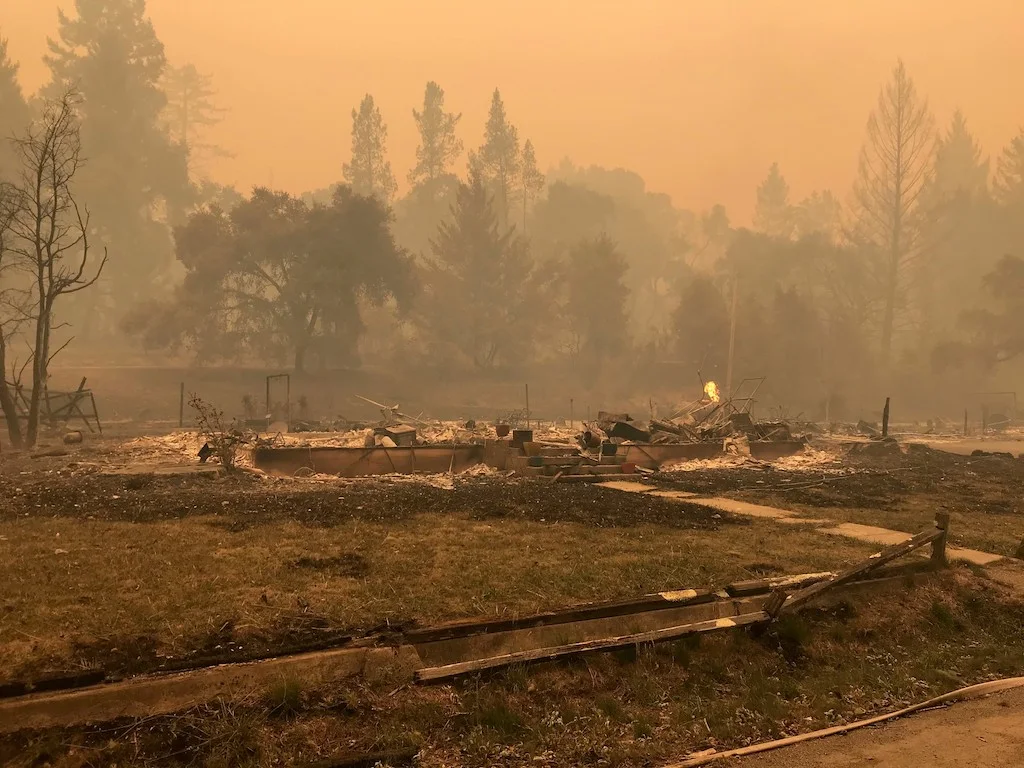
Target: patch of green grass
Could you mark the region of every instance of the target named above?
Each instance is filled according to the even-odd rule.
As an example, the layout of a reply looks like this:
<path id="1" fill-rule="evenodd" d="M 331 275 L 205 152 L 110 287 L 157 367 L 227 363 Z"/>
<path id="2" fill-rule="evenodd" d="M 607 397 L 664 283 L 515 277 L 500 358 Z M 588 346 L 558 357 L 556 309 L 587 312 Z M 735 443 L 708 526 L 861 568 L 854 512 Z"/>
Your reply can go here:
<path id="1" fill-rule="evenodd" d="M 655 731 L 656 723 L 650 716 L 641 714 L 634 719 L 632 723 L 633 737 L 636 739 L 646 739 L 651 737 Z"/>
<path id="2" fill-rule="evenodd" d="M 522 716 L 512 708 L 508 702 L 503 700 L 493 700 L 476 713 L 477 721 L 481 726 L 490 730 L 502 737 L 507 738 L 515 736 L 521 732 L 524 726 Z"/>
<path id="3" fill-rule="evenodd" d="M 300 680 L 293 678 L 284 678 L 272 686 L 265 696 L 265 705 L 272 716 L 281 717 L 288 717 L 297 714 L 302 708 L 303 687 Z"/>
<path id="4" fill-rule="evenodd" d="M 624 723 L 628 721 L 628 716 L 622 703 L 615 695 L 605 694 L 595 698 L 594 703 L 598 711 L 614 723 Z"/>

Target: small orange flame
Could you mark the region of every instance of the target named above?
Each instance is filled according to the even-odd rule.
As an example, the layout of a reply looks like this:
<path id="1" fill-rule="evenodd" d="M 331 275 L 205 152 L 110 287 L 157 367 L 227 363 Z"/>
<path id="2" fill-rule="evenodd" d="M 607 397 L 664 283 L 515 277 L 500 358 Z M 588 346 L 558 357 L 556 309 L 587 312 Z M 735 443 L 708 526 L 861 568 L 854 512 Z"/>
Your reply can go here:
<path id="1" fill-rule="evenodd" d="M 720 395 L 718 385 L 713 381 L 708 381 L 704 387 L 704 393 L 707 399 L 714 403 L 720 402 Z"/>

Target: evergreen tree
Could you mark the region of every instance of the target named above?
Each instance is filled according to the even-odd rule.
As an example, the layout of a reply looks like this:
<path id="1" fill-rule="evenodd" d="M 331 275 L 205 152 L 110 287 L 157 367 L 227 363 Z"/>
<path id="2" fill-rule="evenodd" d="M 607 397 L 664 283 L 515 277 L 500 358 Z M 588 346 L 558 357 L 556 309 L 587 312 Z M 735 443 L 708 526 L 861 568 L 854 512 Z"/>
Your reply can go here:
<path id="1" fill-rule="evenodd" d="M 918 268 L 914 272 L 914 295 L 924 345 L 931 345 L 938 334 L 951 332 L 958 316 L 982 296 L 976 276 L 978 271 L 988 269 L 1001 254 L 997 248 L 993 251 L 992 206 L 988 192 L 989 162 L 983 156 L 977 141 L 969 131 L 962 113 L 957 109 L 946 132 L 937 139 L 932 173 L 922 191 L 920 206 L 923 220 L 922 245 Z"/>
<path id="2" fill-rule="evenodd" d="M 394 197 L 397 187 L 386 152 L 387 129 L 372 96 L 368 93 L 361 103 L 359 109 L 352 111 L 353 128 L 352 135 L 351 162 L 344 165 L 343 176 L 357 194 L 376 197 L 387 205 Z"/>
<path id="3" fill-rule="evenodd" d="M 966 121 L 961 111 L 957 110 L 946 133 L 938 138 L 935 150 L 934 168 L 929 183 L 929 195 L 932 203 L 940 202 L 962 192 L 973 196 L 987 192 L 989 175 L 989 161 L 982 156 L 982 151 L 977 141 L 967 128 Z"/>
<path id="4" fill-rule="evenodd" d="M 416 151 L 417 163 L 408 176 L 409 184 L 415 187 L 422 184 L 433 185 L 448 174 L 451 166 L 463 150 L 463 145 L 454 132 L 462 115 L 444 111 L 444 91 L 436 82 L 430 81 L 426 86 L 422 111 L 412 110 L 420 137 L 420 143 Z"/>
<path id="5" fill-rule="evenodd" d="M 568 262 L 569 269 L 574 278 L 567 283 L 568 296 L 564 310 L 571 336 L 571 349 L 583 364 L 583 372 L 585 376 L 595 375 L 603 361 L 623 353 L 628 345 L 627 299 L 629 291 L 624 282 L 628 267 L 626 260 L 609 237 L 603 235 L 593 239 L 582 240 L 570 251 Z"/>
<path id="6" fill-rule="evenodd" d="M 534 148 L 531 141 L 527 140 L 523 147 L 521 163 L 521 191 L 523 207 L 523 231 L 526 232 L 527 224 L 527 215 L 531 202 L 536 200 L 545 185 L 545 177 L 537 166 Z"/>
<path id="7" fill-rule="evenodd" d="M 495 197 L 498 208 L 499 221 L 504 229 L 510 228 L 510 205 L 519 175 L 521 159 L 519 142 L 517 129 L 508 121 L 503 101 L 499 90 L 495 88 L 485 130 L 484 142 L 477 153 L 470 158 L 471 168 L 479 173 Z"/>
<path id="8" fill-rule="evenodd" d="M 1024 127 L 1004 150 L 999 160 L 994 185 L 995 196 L 999 202 L 1005 206 L 1016 206 L 1020 210 L 1024 210 Z"/>
<path id="9" fill-rule="evenodd" d="M 9 140 L 16 133 L 25 129 L 29 121 L 29 111 L 18 80 L 19 65 L 11 60 L 8 53 L 8 40 L 0 36 L 0 179 L 13 179 L 14 152 Z"/>
<path id="10" fill-rule="evenodd" d="M 171 139 L 160 120 L 167 103 L 160 84 L 166 65 L 164 49 L 146 15 L 145 0 L 74 0 L 74 16 L 58 10 L 58 37 L 48 41 L 50 54 L 45 58 L 53 76 L 49 91 L 58 92 L 73 88 L 81 95 L 82 149 L 89 162 L 83 168 L 81 183 L 82 197 L 89 200 L 94 224 L 113 255 L 103 281 L 112 292 L 115 304 L 122 306 L 151 290 L 173 261 L 168 217 L 183 211 L 191 199 L 184 148 Z M 85 312 L 85 330 L 99 313 Z"/>
<path id="11" fill-rule="evenodd" d="M 868 120 L 866 141 L 862 148 L 857 179 L 854 191 L 858 218 L 855 236 L 858 242 L 876 255 L 875 269 L 879 302 L 882 308 L 880 336 L 883 363 L 890 361 L 897 313 L 905 306 L 909 265 L 922 246 L 922 191 L 927 186 L 932 157 L 934 121 L 926 101 L 920 98 L 903 62 L 899 60 L 890 80 L 880 91 L 876 108 Z"/>
<path id="12" fill-rule="evenodd" d="M 218 124 L 224 111 L 214 103 L 213 98 L 216 94 L 211 77 L 202 73 L 192 63 L 181 67 L 168 67 L 164 73 L 163 86 L 167 100 L 167 121 L 171 136 L 183 146 L 191 166 L 207 155 L 226 155 L 224 151 L 203 141 L 204 130 Z"/>
<path id="13" fill-rule="evenodd" d="M 432 244 L 433 255 L 427 270 L 421 328 L 427 334 L 434 359 L 454 362 L 450 349 L 477 368 L 485 369 L 524 362 L 531 350 L 533 335 L 547 303 L 533 270 L 533 263 L 525 240 L 516 233 L 501 229 L 494 199 L 478 173 L 472 172 L 468 183 L 460 185 L 450 220 L 442 223 Z"/>
<path id="14" fill-rule="evenodd" d="M 814 192 L 798 204 L 793 212 L 794 233 L 798 238 L 802 238 L 814 235 L 821 235 L 830 240 L 834 240 L 838 233 L 841 209 L 839 202 L 830 190 L 823 190 Z"/>
<path id="15" fill-rule="evenodd" d="M 754 229 L 774 237 L 789 238 L 794 230 L 793 212 L 789 203 L 789 187 L 779 169 L 778 163 L 773 163 L 766 178 L 757 189 L 757 201 L 754 217 Z"/>

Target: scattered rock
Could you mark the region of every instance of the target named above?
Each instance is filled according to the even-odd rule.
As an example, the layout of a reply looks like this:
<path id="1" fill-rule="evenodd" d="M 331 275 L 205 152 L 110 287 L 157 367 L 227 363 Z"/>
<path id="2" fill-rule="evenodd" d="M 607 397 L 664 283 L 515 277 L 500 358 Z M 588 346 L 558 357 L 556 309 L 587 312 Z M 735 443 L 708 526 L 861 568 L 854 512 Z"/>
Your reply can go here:
<path id="1" fill-rule="evenodd" d="M 66 445 L 72 445 L 81 444 L 84 439 L 83 432 L 75 430 L 77 431 L 70 431 L 63 436 L 63 443 Z"/>

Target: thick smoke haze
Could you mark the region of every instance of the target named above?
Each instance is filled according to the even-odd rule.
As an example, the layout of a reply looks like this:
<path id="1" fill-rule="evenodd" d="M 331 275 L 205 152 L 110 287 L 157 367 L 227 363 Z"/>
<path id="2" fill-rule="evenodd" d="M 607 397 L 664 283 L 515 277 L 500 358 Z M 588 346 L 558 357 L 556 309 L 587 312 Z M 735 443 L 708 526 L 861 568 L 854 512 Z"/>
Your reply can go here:
<path id="1" fill-rule="evenodd" d="M 351 2 L 334 0 L 150 0 L 146 7 L 172 64 L 192 63 L 213 78 L 219 105 L 230 110 L 208 138 L 234 155 L 207 161 L 213 180 L 246 189 L 264 183 L 296 193 L 337 182 L 349 150 L 350 113 L 366 92 L 373 93 L 389 129 L 389 151 L 402 192 L 418 141 L 410 110 L 421 101 L 425 80 L 443 83 L 449 108 L 464 115 L 459 129 L 468 147 L 479 145 L 493 87 L 499 87 L 522 135 L 533 138 L 542 170 L 568 155 L 578 164 L 629 167 L 642 175 L 652 190 L 669 193 L 677 206 L 700 210 L 722 202 L 736 223 L 749 221 L 755 200 L 752 192 L 773 161 L 783 167 L 795 198 L 825 187 L 843 196 L 853 180 L 866 118 L 897 57 L 902 57 L 942 125 L 961 107 L 986 153 L 995 155 L 1015 136 L 1021 119 L 1012 80 L 1024 74 L 1024 52 L 1019 43 L 1024 23 L 1024 5 L 1016 0 L 936 3 L 931 0 L 859 0 L 853 3 L 812 0 L 685 0 L 483 3 L 473 0 Z M 54 31 L 57 4 L 49 0 L 3 0 L 2 28 L 26 90 L 32 93 L 49 78 L 41 58 Z"/>

